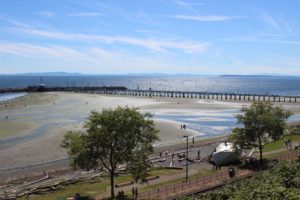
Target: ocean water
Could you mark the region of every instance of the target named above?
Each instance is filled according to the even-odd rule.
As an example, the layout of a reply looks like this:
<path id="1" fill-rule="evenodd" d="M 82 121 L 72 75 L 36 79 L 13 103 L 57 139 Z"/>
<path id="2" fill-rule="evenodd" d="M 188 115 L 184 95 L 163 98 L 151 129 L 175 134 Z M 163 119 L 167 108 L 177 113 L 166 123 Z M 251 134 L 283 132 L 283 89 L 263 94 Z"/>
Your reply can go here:
<path id="1" fill-rule="evenodd" d="M 176 75 L 134 76 L 126 75 L 99 75 L 91 76 L 84 75 L 80 76 L 46 76 L 42 77 L 42 82 L 50 87 L 53 86 L 124 86 L 130 89 L 147 89 L 151 88 L 154 90 L 170 90 L 189 91 L 212 92 L 237 93 L 258 94 L 294 95 L 299 96 L 300 94 L 300 77 L 283 77 L 261 76 L 210 76 Z M 26 87 L 30 85 L 37 85 L 41 83 L 41 76 L 34 76 L 0 75 L 0 88 L 19 88 Z"/>
<path id="2" fill-rule="evenodd" d="M 19 97 L 20 97 L 24 96 L 28 93 L 22 92 L 18 93 L 0 93 L 0 102 L 3 102 L 12 100 Z"/>

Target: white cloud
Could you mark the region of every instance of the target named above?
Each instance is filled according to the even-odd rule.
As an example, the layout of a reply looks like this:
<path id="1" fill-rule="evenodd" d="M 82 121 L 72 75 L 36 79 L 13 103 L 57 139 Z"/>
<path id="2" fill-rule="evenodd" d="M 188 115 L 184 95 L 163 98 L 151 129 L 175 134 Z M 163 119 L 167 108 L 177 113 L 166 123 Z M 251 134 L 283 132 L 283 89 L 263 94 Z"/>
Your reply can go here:
<path id="1" fill-rule="evenodd" d="M 280 17 L 276 16 L 275 17 L 273 16 L 267 12 L 263 10 L 258 10 L 258 13 L 259 19 L 261 22 L 278 31 L 285 31 L 291 33 L 294 31 L 294 24 L 292 20 L 291 19 L 287 20 L 284 18 L 284 14 L 283 13 Z"/>
<path id="2" fill-rule="evenodd" d="M 171 17 L 173 18 L 187 20 L 201 21 L 206 22 L 212 22 L 223 21 L 237 19 L 241 18 L 245 18 L 245 16 L 218 16 L 214 15 L 202 16 L 196 15 L 198 16 L 184 15 L 176 15 Z"/>
<path id="3" fill-rule="evenodd" d="M 49 17 L 54 17 L 55 15 L 55 13 L 50 11 L 40 11 L 42 12 L 37 12 L 37 14 L 41 16 L 47 17 L 51 18 Z"/>
<path id="4" fill-rule="evenodd" d="M 193 7 L 195 6 L 204 5 L 204 4 L 200 2 L 194 3 L 196 2 L 188 2 L 180 0 L 176 0 L 175 3 L 177 5 L 185 9 L 186 9 L 195 14 L 198 14 L 197 10 Z"/>
<path id="5" fill-rule="evenodd" d="M 68 16 L 81 17 L 90 17 L 101 16 L 105 16 L 105 14 L 97 12 L 83 12 L 79 13 L 74 13 L 68 14 Z"/>
<path id="6" fill-rule="evenodd" d="M 179 67 L 175 62 L 175 64 L 166 57 L 162 58 L 158 56 L 154 57 L 150 57 L 133 54 L 129 52 L 121 52 L 107 51 L 103 49 L 95 47 L 89 47 L 77 49 L 61 46 L 45 45 L 47 46 L 38 45 L 34 45 L 26 43 L 15 43 L 1 42 L 0 40 L 0 54 L 11 55 L 18 60 L 22 60 L 24 64 L 24 72 L 26 67 L 31 67 L 31 69 L 38 70 L 42 67 L 46 66 L 53 71 L 58 70 L 63 66 L 65 71 L 74 71 L 86 73 L 107 73 L 105 74 L 114 73 L 135 73 L 156 71 L 165 72 L 169 72 Z M 8 63 L 7 67 L 16 67 L 13 63 Z M 17 66 L 20 70 L 21 66 Z"/>
<path id="7" fill-rule="evenodd" d="M 164 52 L 168 49 L 178 49 L 184 51 L 185 53 L 196 54 L 200 54 L 204 53 L 207 49 L 209 45 L 208 43 L 197 42 L 193 41 L 179 40 L 155 39 L 147 38 L 129 37 L 125 36 L 113 36 L 97 35 L 93 35 L 73 33 L 68 33 L 52 31 L 48 31 L 36 29 L 26 28 L 28 29 L 19 29 L 21 32 L 32 35 L 62 40 L 71 40 L 86 41 L 90 41 L 104 43 L 121 43 L 129 45 L 139 46 L 154 51 L 160 52 Z"/>
<path id="8" fill-rule="evenodd" d="M 66 59 L 75 57 L 82 56 L 79 52 L 73 49 L 65 47 L 59 46 L 43 46 L 35 45 L 24 43 L 12 43 L 0 42 L 0 53 L 4 53 L 17 55 L 25 57 L 31 57 L 33 58 L 38 56 L 55 58 Z"/>
<path id="9" fill-rule="evenodd" d="M 264 11 L 261 11 L 260 14 L 262 20 L 267 24 L 273 27 L 278 29 L 282 27 L 281 26 L 279 22 L 268 13 Z"/>
<path id="10" fill-rule="evenodd" d="M 187 8 L 191 8 L 191 6 L 202 6 L 205 4 L 203 3 L 198 1 L 194 2 L 182 1 L 183 0 L 179 0 L 175 1 L 176 4 L 183 7 Z"/>
<path id="11" fill-rule="evenodd" d="M 214 64 L 207 63 L 192 62 L 189 60 L 178 60 L 172 55 L 161 56 L 157 55 L 146 56 L 140 55 L 125 51 L 121 52 L 109 51 L 96 47 L 89 47 L 73 48 L 55 45 L 36 45 L 25 43 L 12 43 L 0 41 L 0 54 L 5 55 L 12 55 L 14 60 L 21 60 L 24 65 L 25 72 L 27 66 L 34 70 L 39 70 L 39 68 L 47 66 L 50 71 L 61 70 L 61 67 L 67 71 L 76 71 L 86 73 L 128 73 L 151 72 L 161 72 L 168 73 L 177 72 L 177 73 L 189 71 L 189 73 L 209 73 L 216 74 L 216 70 L 219 69 L 218 73 L 222 73 L 223 68 Z M 300 63 L 298 59 L 281 59 L 285 60 L 279 65 L 268 63 L 253 64 L 250 66 L 245 62 L 236 58 L 234 62 L 231 62 L 231 66 L 229 70 L 235 73 L 241 74 L 264 73 L 291 74 L 300 74 L 300 70 L 296 69 Z M 13 63 L 8 63 L 5 68 L 16 67 Z M 19 65 L 20 72 L 22 69 Z"/>
<path id="12" fill-rule="evenodd" d="M 279 38 L 271 37 L 265 37 L 261 35 L 248 35 L 250 36 L 246 36 L 231 38 L 226 38 L 218 39 L 219 41 L 232 42 L 251 42 L 262 43 L 279 44 L 299 45 L 300 45 L 300 39 L 290 39 L 286 37 L 277 37 Z"/>

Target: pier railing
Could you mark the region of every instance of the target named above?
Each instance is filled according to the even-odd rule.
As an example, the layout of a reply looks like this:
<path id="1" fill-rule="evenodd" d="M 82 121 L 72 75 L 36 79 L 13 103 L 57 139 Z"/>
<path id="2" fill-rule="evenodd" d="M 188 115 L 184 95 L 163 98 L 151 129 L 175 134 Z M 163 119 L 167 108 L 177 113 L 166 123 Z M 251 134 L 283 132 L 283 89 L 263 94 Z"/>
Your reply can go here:
<path id="1" fill-rule="evenodd" d="M 43 88 L 35 87 L 30 87 L 22 89 L 1 89 L 0 93 L 9 92 L 28 92 L 45 91 L 74 92 L 81 93 L 98 94 L 115 95 L 132 96 L 136 96 L 154 98 L 171 98 L 194 99 L 206 99 L 213 100 L 236 101 L 261 101 L 284 102 L 300 102 L 300 96 L 273 95 L 271 94 L 259 94 L 227 93 L 210 92 L 188 91 L 179 91 L 157 90 L 138 90 L 128 89 L 124 87 L 119 86 L 115 87 L 107 87 L 47 87 Z"/>
<path id="2" fill-rule="evenodd" d="M 154 98 L 171 98 L 194 99 L 207 99 L 212 100 L 245 101 L 261 101 L 284 102 L 300 102 L 300 96 L 284 96 L 280 95 L 258 94 L 250 94 L 228 93 L 205 92 L 187 91 L 174 91 L 152 90 L 140 90 L 124 89 L 120 90 L 116 89 L 112 90 L 108 89 L 86 88 L 66 88 L 62 91 L 77 92 L 82 93 L 103 94 L 112 95 L 135 96 Z"/>

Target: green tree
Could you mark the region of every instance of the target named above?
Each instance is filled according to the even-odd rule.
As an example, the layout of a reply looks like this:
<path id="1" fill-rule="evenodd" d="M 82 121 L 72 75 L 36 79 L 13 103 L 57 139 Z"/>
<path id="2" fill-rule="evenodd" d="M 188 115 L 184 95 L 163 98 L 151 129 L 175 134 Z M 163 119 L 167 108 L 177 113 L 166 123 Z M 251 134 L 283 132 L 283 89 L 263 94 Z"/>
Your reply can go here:
<path id="1" fill-rule="evenodd" d="M 243 127 L 234 129 L 230 137 L 238 144 L 243 148 L 259 147 L 260 156 L 260 161 L 262 165 L 262 155 L 263 143 L 267 141 L 268 139 L 277 140 L 283 135 L 287 120 L 293 113 L 284 110 L 281 106 L 276 106 L 270 102 L 256 101 L 251 104 L 250 107 L 243 107 L 241 110 L 242 114 L 237 115 L 237 123 L 243 125 Z"/>
<path id="2" fill-rule="evenodd" d="M 142 114 L 137 111 L 137 108 L 119 107 L 115 109 L 105 109 L 101 112 L 92 111 L 86 121 L 84 127 L 86 128 L 86 132 L 70 132 L 66 134 L 61 146 L 67 149 L 73 166 L 88 170 L 94 168 L 102 167 L 106 169 L 110 175 L 111 193 L 111 197 L 114 198 L 114 178 L 116 174 L 117 167 L 124 164 L 128 167 L 129 171 L 136 180 L 142 178 L 147 175 L 146 172 L 148 166 L 147 157 L 153 150 L 152 143 L 156 140 L 158 140 L 157 131 L 154 126 L 154 122 L 151 118 L 152 116 L 150 113 Z"/>

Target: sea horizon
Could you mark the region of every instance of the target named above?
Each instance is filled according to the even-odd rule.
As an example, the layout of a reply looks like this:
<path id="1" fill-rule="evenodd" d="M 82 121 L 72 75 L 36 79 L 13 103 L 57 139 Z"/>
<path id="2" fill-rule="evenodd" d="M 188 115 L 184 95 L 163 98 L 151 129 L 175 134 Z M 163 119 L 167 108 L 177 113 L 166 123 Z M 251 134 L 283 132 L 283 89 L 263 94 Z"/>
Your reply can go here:
<path id="1" fill-rule="evenodd" d="M 101 86 L 123 86 L 129 89 L 146 89 L 159 90 L 188 91 L 205 92 L 228 93 L 253 94 L 260 94 L 296 96 L 300 96 L 300 77 L 295 76 L 255 75 L 185 75 L 183 74 L 171 75 L 158 74 L 138 75 L 76 75 L 72 74 L 64 75 L 55 73 L 51 75 L 43 75 L 39 74 L 31 75 L 0 75 L 0 88 L 24 88 L 35 85 L 44 84 L 49 87 L 66 87 Z"/>

